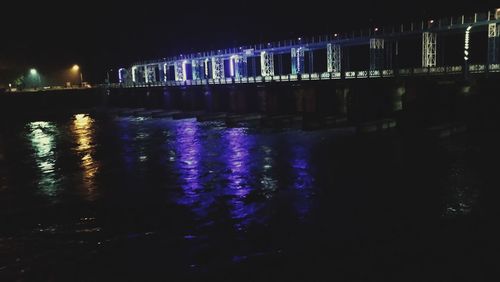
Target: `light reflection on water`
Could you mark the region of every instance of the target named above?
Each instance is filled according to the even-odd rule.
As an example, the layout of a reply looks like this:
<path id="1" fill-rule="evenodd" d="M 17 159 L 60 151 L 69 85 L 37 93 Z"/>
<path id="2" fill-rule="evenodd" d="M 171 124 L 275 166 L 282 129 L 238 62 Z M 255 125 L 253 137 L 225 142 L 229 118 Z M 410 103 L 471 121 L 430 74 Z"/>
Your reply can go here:
<path id="1" fill-rule="evenodd" d="M 90 117 L 90 116 L 82 114 L 76 114 L 74 118 L 72 125 L 70 129 L 75 137 L 77 146 L 76 146 L 75 150 L 80 159 L 80 165 L 83 175 L 83 186 L 87 195 L 91 199 L 95 198 L 96 188 L 95 178 L 100 166 L 100 161 L 95 159 L 95 155 L 96 145 L 94 140 L 95 128 L 95 120 Z"/>
<path id="2" fill-rule="evenodd" d="M 55 167 L 56 169 L 56 154 L 55 150 L 56 144 L 56 138 L 59 133 L 54 122 L 38 121 L 36 122 L 32 122 L 27 125 L 28 131 L 29 131 L 27 136 L 30 140 L 33 151 L 33 156 L 38 169 L 39 177 L 37 181 L 38 191 L 42 194 L 51 197 L 57 196 L 60 191 L 59 190 Z"/>
<path id="3" fill-rule="evenodd" d="M 288 133 L 258 133 L 245 128 L 227 128 L 218 124 L 200 123 L 193 120 L 174 121 L 160 120 L 142 120 L 131 118 L 118 118 L 113 121 L 118 131 L 105 137 L 116 138 L 121 148 L 116 157 L 108 156 L 123 163 L 113 163 L 113 167 L 124 168 L 127 175 L 122 175 L 125 182 L 130 179 L 140 191 L 142 184 L 152 185 L 161 189 L 167 189 L 169 200 L 189 208 L 198 219 L 208 223 L 214 220 L 214 211 L 220 217 L 228 217 L 237 229 L 243 228 L 249 224 L 266 221 L 263 211 L 267 203 L 282 192 L 299 199 L 291 199 L 298 217 L 303 217 L 309 209 L 310 201 L 306 199 L 310 192 L 312 184 L 308 155 L 311 147 L 288 142 L 278 144 L 277 139 L 287 138 Z M 35 122 L 29 124 L 29 138 L 35 153 L 35 160 L 39 170 L 38 186 L 44 195 L 56 196 L 60 185 L 56 173 L 57 169 L 56 158 L 56 137 L 68 133 L 73 141 L 71 153 L 77 157 L 80 172 L 76 173 L 68 183 L 76 183 L 78 187 L 82 187 L 86 199 L 94 200 L 103 189 L 107 189 L 97 178 L 104 168 L 101 163 L 107 159 L 107 153 L 97 156 L 97 151 L 101 137 L 97 131 L 97 121 L 88 115 L 78 114 L 73 117 L 69 124 L 69 132 L 62 132 L 53 122 Z M 289 167 L 284 176 L 278 173 L 278 169 Z M 151 169 L 159 171 L 164 175 L 151 173 Z M 67 190 L 71 187 L 61 187 Z"/>
<path id="4" fill-rule="evenodd" d="M 94 238 L 100 242 L 130 238 L 129 234 L 158 234 L 157 238 L 168 241 L 181 234 L 185 240 L 171 256 L 189 253 L 208 253 L 205 245 L 215 242 L 226 257 L 248 256 L 289 246 L 285 237 L 288 231 L 302 225 L 307 231 L 336 233 L 340 229 L 346 230 L 346 237 L 358 236 L 357 225 L 365 224 L 347 206 L 354 204 L 354 209 L 370 219 L 372 205 L 365 209 L 354 201 L 370 198 L 365 194 L 371 190 L 347 190 L 358 187 L 350 184 L 352 178 L 370 176 L 372 168 L 358 167 L 357 162 L 349 163 L 352 154 L 339 155 L 337 150 L 327 152 L 332 143 L 323 141 L 337 138 L 335 133 L 327 131 L 316 132 L 280 131 L 270 133 L 248 128 L 227 128 L 219 124 L 199 123 L 193 120 L 178 121 L 133 119 L 96 120 L 86 115 L 77 115 L 63 122 L 33 122 L 20 126 L 18 137 L 4 143 L 0 153 L 6 153 L 7 172 L 18 171 L 7 175 L 11 190 L 36 186 L 37 192 L 49 198 L 59 197 L 65 205 L 59 205 L 54 209 L 48 208 L 43 225 L 33 224 L 40 231 L 21 234 L 38 243 L 39 236 L 57 235 L 56 241 L 63 237 L 72 242 L 85 242 L 91 252 Z M 469 172 L 472 168 L 458 161 L 445 173 L 439 175 L 448 189 L 447 217 L 457 217 L 465 215 L 474 209 L 478 176 Z M 11 222 L 33 221 L 38 224 L 37 211 L 30 200 L 19 217 L 14 214 Z M 424 201 L 438 196 L 431 194 L 417 194 L 417 200 L 408 204 L 415 210 L 401 212 L 412 216 L 427 208 Z M 28 198 L 14 193 L 10 198 L 6 188 L 0 195 L 3 202 L 19 208 Z M 400 198 L 379 197 L 380 209 Z M 86 189 L 83 198 L 81 192 L 64 199 L 75 185 Z M 372 195 L 384 194 L 384 187 L 376 186 Z M 411 180 L 403 179 L 390 184 L 405 186 Z M 262 242 L 253 242 L 261 233 L 266 235 Z M 40 247 L 41 252 L 48 253 L 52 245 Z M 17 258 L 18 254 L 14 244 L 12 257 Z M 371 179 L 352 182 L 370 184 Z M 378 179 L 373 179 L 375 184 L 388 182 Z M 83 220 L 74 221 L 67 213 Z M 268 241 L 267 234 L 272 234 L 275 239 Z M 359 147 L 351 147 L 348 152 L 355 152 Z M 392 169 L 388 169 L 387 177 L 392 177 Z M 387 168 L 396 168 L 391 164 L 384 163 Z M 319 236 L 305 238 L 324 240 Z M 9 228 L 17 231 L 14 222 Z M 34 194 L 31 189 L 27 189 L 27 194 Z M 343 172 L 350 176 L 343 179 Z M 38 196 L 33 202 L 38 205 Z M 26 181 L 16 180 L 25 177 Z"/>
<path id="5" fill-rule="evenodd" d="M 173 137 L 165 141 L 167 158 L 171 165 L 166 172 L 176 174 L 176 182 L 182 189 L 182 193 L 176 197 L 176 202 L 187 207 L 201 220 L 210 222 L 217 219 L 213 218 L 213 212 L 218 212 L 218 218 L 229 216 L 235 228 L 239 230 L 252 223 L 263 222 L 267 216 L 261 213 L 266 203 L 279 193 L 281 188 L 278 179 L 277 169 L 276 165 L 279 155 L 275 149 L 276 144 L 274 138 L 269 138 L 259 133 L 252 133 L 246 128 L 223 128 L 204 125 L 193 121 L 188 120 L 171 123 L 166 123 L 165 126 L 173 125 Z M 302 147 L 300 153 L 284 150 L 285 159 L 296 158 L 291 177 L 298 186 L 296 190 L 308 190 L 312 184 L 311 176 L 308 171 L 308 159 L 303 155 L 308 153 L 308 148 Z M 296 207 L 298 216 L 302 217 L 308 209 L 309 200 L 299 200 Z M 228 215 L 222 212 L 227 209 Z"/>
<path id="6" fill-rule="evenodd" d="M 292 158 L 291 162 L 293 177 L 293 181 L 292 188 L 296 190 L 297 195 L 294 200 L 294 204 L 298 214 L 300 218 L 303 218 L 309 213 L 311 204 L 311 196 L 313 192 L 314 182 L 314 178 L 312 174 L 310 162 L 310 156 L 311 152 L 302 144 L 296 144 L 291 146 L 292 150 Z"/>
<path id="7" fill-rule="evenodd" d="M 85 199 L 94 199 L 105 190 L 123 184 L 146 191 L 143 187 L 150 186 L 156 191 L 162 190 L 168 201 L 179 204 L 187 208 L 201 221 L 207 222 L 219 218 L 229 219 L 237 229 L 266 220 L 266 205 L 277 205 L 284 207 L 283 203 L 289 204 L 297 218 L 303 219 L 311 214 L 317 184 L 324 180 L 316 178 L 323 175 L 316 171 L 328 170 L 327 166 L 336 160 L 320 160 L 321 164 L 312 162 L 313 150 L 325 136 L 324 132 L 285 131 L 268 133 L 246 128 L 227 128 L 219 124 L 199 123 L 193 120 L 173 121 L 158 119 L 115 119 L 108 123 L 95 120 L 87 115 L 75 115 L 71 120 L 64 123 L 70 127 L 61 127 L 55 122 L 31 122 L 26 125 L 26 143 L 32 152 L 31 156 L 36 166 L 36 177 L 33 181 L 41 194 L 54 198 L 62 192 L 71 190 L 73 184 L 84 188 Z M 444 185 L 457 188 L 447 194 L 453 198 L 446 208 L 445 216 L 456 216 L 469 213 L 475 201 L 469 190 L 475 190 L 474 183 L 468 180 L 479 178 L 459 170 L 464 164 L 457 164 L 458 168 L 450 172 L 449 178 Z M 97 154 L 100 145 L 108 139 L 113 139 L 112 144 L 123 149 Z M 117 173 L 107 177 L 104 184 L 98 175 L 109 170 L 108 162 Z M 79 169 L 74 175 L 66 174 L 67 166 Z"/>
<path id="8" fill-rule="evenodd" d="M 194 207 L 195 211 L 200 215 L 204 214 L 203 209 L 210 204 L 206 201 L 200 203 L 200 195 L 202 187 L 200 177 L 200 149 L 201 149 L 199 137 L 197 136 L 198 130 L 197 124 L 194 122 L 187 121 L 177 123 L 174 129 L 175 133 L 175 140 L 169 140 L 173 142 L 176 159 L 175 161 L 179 176 L 178 182 L 182 188 L 184 195 L 180 202 L 187 205 Z"/>
<path id="9" fill-rule="evenodd" d="M 443 181 L 443 186 L 447 188 L 447 191 L 445 199 L 445 206 L 443 214 L 444 217 L 455 217 L 469 214 L 477 200 L 478 194 L 477 196 L 478 187 L 480 184 L 479 177 L 472 172 L 465 162 L 459 162 L 455 161 L 451 166 L 448 173 L 448 178 Z"/>
<path id="10" fill-rule="evenodd" d="M 250 169 L 251 161 L 249 150 L 254 146 L 254 139 L 246 133 L 246 129 L 242 128 L 233 128 L 225 130 L 223 141 L 228 146 L 224 146 L 225 149 L 224 158 L 228 171 L 228 191 L 232 196 L 229 201 L 231 208 L 231 217 L 242 222 L 236 226 L 241 227 L 253 212 L 254 204 L 252 203 L 245 203 L 245 199 L 251 191 L 252 189 L 250 181 L 251 173 Z"/>

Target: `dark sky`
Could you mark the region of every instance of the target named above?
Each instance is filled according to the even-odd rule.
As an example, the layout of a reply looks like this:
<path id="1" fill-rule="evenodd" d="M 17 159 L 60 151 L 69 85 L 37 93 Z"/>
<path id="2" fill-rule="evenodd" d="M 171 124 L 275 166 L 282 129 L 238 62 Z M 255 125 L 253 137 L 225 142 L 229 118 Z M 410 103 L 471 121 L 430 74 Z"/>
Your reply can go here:
<path id="1" fill-rule="evenodd" d="M 111 2 L 102 0 L 96 4 L 81 0 L 58 3 L 18 1 L 2 4 L 0 19 L 0 85 L 11 81 L 31 67 L 35 67 L 47 77 L 63 73 L 76 62 L 81 66 L 86 80 L 93 82 L 103 82 L 107 69 L 130 65 L 133 61 L 163 57 L 184 53 L 229 47 L 262 42 L 345 31 L 372 25 L 397 24 L 414 19 L 458 14 L 465 11 L 481 11 L 500 5 L 499 1 L 481 0 L 471 1 L 467 4 L 460 4 L 453 1 L 407 1 L 305 1 L 300 4 L 295 1 L 197 1 L 159 1 L 137 0 L 131 5 L 129 1 Z"/>

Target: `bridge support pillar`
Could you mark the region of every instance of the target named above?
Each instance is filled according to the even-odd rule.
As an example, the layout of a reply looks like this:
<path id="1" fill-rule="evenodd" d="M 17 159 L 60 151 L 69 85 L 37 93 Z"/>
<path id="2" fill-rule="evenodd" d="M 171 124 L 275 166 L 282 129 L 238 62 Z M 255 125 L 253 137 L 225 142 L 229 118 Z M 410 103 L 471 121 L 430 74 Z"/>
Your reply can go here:
<path id="1" fill-rule="evenodd" d="M 283 69 L 283 56 L 282 54 L 278 54 L 278 75 L 282 75 L 284 74 Z"/>
<path id="2" fill-rule="evenodd" d="M 231 76 L 234 77 L 239 78 L 246 77 L 247 75 L 247 57 L 244 56 L 234 55 L 230 57 L 230 68 Z"/>
<path id="3" fill-rule="evenodd" d="M 346 87 L 341 87 L 336 89 L 337 103 L 337 114 L 343 116 L 347 116 L 348 112 L 348 101 L 350 93 L 350 88 Z"/>
<path id="4" fill-rule="evenodd" d="M 231 87 L 229 91 L 229 96 L 230 104 L 229 102 L 230 111 L 236 113 L 243 113 L 247 112 L 247 108 L 246 97 L 249 95 L 245 95 L 245 94 L 244 90 L 239 87 Z"/>
<path id="5" fill-rule="evenodd" d="M 166 72 L 165 67 L 166 69 L 166 64 L 161 63 L 159 64 L 158 65 L 158 69 L 159 81 L 163 82 L 166 81 Z"/>
<path id="6" fill-rule="evenodd" d="M 186 79 L 186 61 L 176 61 L 174 64 L 175 77 L 175 81 L 185 81 Z"/>
<path id="7" fill-rule="evenodd" d="M 437 33 L 425 32 L 423 33 L 422 42 L 422 67 L 436 67 L 437 65 Z"/>
<path id="8" fill-rule="evenodd" d="M 145 83 L 149 83 L 150 82 L 149 77 L 150 79 L 149 69 L 147 65 L 146 64 L 143 68 L 143 74 Z"/>
<path id="9" fill-rule="evenodd" d="M 403 101 L 406 93 L 406 89 L 405 85 L 397 85 L 393 91 L 392 96 L 392 112 L 394 113 L 398 113 L 403 111 L 404 109 L 404 103 Z"/>
<path id="10" fill-rule="evenodd" d="M 153 83 L 158 81 L 159 77 L 158 78 L 159 73 L 158 69 L 158 65 L 146 65 L 144 69 L 145 70 L 144 74 L 146 83 Z"/>
<path id="11" fill-rule="evenodd" d="M 194 80 L 198 80 L 203 78 L 204 76 L 204 65 L 203 61 L 197 60 L 193 60 L 191 61 L 192 71 L 192 79 Z"/>
<path id="12" fill-rule="evenodd" d="M 215 107 L 214 106 L 214 97 L 212 89 L 210 87 L 206 86 L 203 90 L 204 103 L 204 107 L 207 112 L 214 112 Z"/>
<path id="13" fill-rule="evenodd" d="M 295 100 L 294 107 L 295 112 L 298 113 L 302 114 L 304 111 L 304 89 L 301 87 L 297 87 L 299 88 L 293 88 L 292 92 Z"/>
<path id="14" fill-rule="evenodd" d="M 297 48 L 292 48 L 291 51 L 291 69 L 292 67 L 291 73 L 294 75 L 303 73 L 304 69 L 304 59 L 305 55 L 304 48 L 300 48 L 296 49 Z"/>
<path id="15" fill-rule="evenodd" d="M 496 23 L 491 23 L 488 27 L 488 63 L 491 64 L 496 64 L 500 63 L 499 53 L 500 43 L 500 25 Z"/>
<path id="16" fill-rule="evenodd" d="M 327 71 L 331 73 L 334 72 L 341 72 L 341 46 L 338 44 L 331 44 L 331 43 L 327 45 Z"/>
<path id="17" fill-rule="evenodd" d="M 308 73 L 314 73 L 314 54 L 312 50 L 310 50 L 308 55 L 309 57 L 309 68 Z"/>
<path id="18" fill-rule="evenodd" d="M 262 51 L 261 54 L 261 76 L 265 77 L 268 76 L 274 76 L 274 58 L 273 53 L 265 52 L 267 51 Z"/>
<path id="19" fill-rule="evenodd" d="M 370 39 L 370 70 L 380 70 L 384 68 L 384 56 L 385 50 L 384 52 L 385 43 L 384 39 L 383 39 L 374 38 Z"/>
<path id="20" fill-rule="evenodd" d="M 164 87 L 163 90 L 163 99 L 162 101 L 164 110 L 165 109 L 173 109 L 173 106 L 171 93 L 170 88 L 166 87 Z"/>
<path id="21" fill-rule="evenodd" d="M 221 57 L 212 57 L 212 78 L 215 79 L 223 79 L 225 78 L 224 65 L 224 59 Z"/>
<path id="22" fill-rule="evenodd" d="M 137 81 L 138 73 L 137 75 L 138 70 L 136 66 L 132 66 L 131 69 L 132 82 L 135 83 L 139 82 Z"/>

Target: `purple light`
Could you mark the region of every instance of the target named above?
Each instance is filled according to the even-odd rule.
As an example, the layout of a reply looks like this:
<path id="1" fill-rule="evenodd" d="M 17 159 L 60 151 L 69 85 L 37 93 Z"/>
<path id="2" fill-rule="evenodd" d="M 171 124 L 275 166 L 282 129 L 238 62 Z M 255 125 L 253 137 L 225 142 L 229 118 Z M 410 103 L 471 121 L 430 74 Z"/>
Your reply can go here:
<path id="1" fill-rule="evenodd" d="M 310 196 L 311 192 L 311 189 L 314 185 L 314 179 L 311 173 L 311 169 L 308 158 L 309 158 L 309 153 L 308 149 L 301 144 L 291 144 L 292 148 L 292 153 L 291 151 L 292 159 L 291 161 L 292 165 L 292 169 L 294 177 L 293 187 L 297 193 L 294 201 L 294 205 L 300 218 L 304 217 L 309 213 L 311 204 Z"/>
<path id="2" fill-rule="evenodd" d="M 208 201 L 199 199 L 202 186 L 200 180 L 200 149 L 201 149 L 198 137 L 198 128 L 196 122 L 192 121 L 184 121 L 176 124 L 175 131 L 175 137 L 171 142 L 174 153 L 169 159 L 172 162 L 174 162 L 176 171 L 179 176 L 178 181 L 179 186 L 182 187 L 183 193 L 180 197 L 177 202 L 183 205 L 189 206 L 199 217 L 206 217 L 206 207 L 211 203 Z"/>
<path id="3" fill-rule="evenodd" d="M 247 218 L 255 212 L 253 205 L 244 203 L 245 197 L 250 193 L 251 189 L 249 181 L 251 174 L 249 165 L 250 161 L 250 154 L 249 150 L 252 144 L 253 139 L 246 134 L 246 129 L 242 128 L 227 129 L 225 136 L 227 144 L 224 158 L 227 166 L 230 172 L 228 176 L 228 193 L 237 196 L 229 200 L 233 210 L 231 212 L 233 218 L 241 221 L 237 226 L 240 228 L 248 223 Z"/>

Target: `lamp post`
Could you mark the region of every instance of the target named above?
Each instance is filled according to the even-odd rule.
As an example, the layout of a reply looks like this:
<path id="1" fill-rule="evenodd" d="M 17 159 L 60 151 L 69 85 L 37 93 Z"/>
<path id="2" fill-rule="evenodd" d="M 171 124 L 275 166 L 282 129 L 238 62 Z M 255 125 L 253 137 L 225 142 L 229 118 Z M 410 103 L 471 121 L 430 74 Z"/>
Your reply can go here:
<path id="1" fill-rule="evenodd" d="M 37 70 L 33 68 L 31 69 L 30 70 L 30 75 L 37 78 L 38 86 L 39 88 L 41 85 L 41 79 L 39 74 Z M 34 85 L 35 87 L 34 88 L 36 89 L 36 86 Z"/>
<path id="2" fill-rule="evenodd" d="M 78 72 L 80 76 L 80 87 L 83 87 L 83 76 L 82 71 L 81 71 L 79 66 L 75 64 L 74 66 L 73 64 L 72 71 L 76 73 Z"/>

